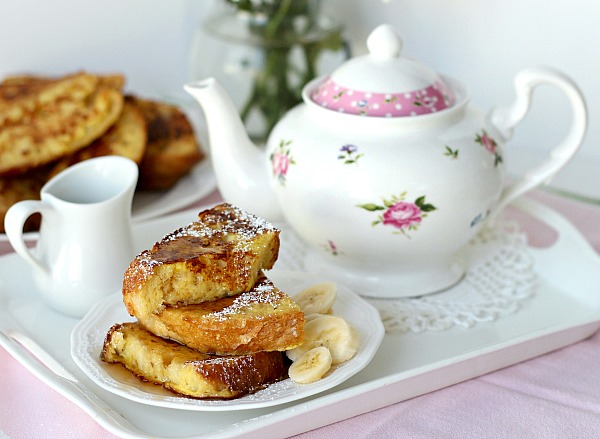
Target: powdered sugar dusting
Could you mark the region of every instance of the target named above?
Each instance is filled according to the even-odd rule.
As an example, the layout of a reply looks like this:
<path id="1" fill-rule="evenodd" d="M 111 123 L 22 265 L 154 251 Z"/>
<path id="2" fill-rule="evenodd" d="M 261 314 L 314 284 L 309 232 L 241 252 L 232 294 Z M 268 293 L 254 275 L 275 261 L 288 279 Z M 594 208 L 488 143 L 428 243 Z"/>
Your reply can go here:
<path id="1" fill-rule="evenodd" d="M 198 213 L 198 220 L 193 222 L 166 235 L 149 250 L 145 250 L 137 255 L 134 262 L 139 285 L 147 280 L 161 263 L 195 257 L 201 254 L 224 252 L 226 247 L 234 251 L 229 255 L 233 260 L 237 258 L 244 259 L 244 253 L 251 250 L 251 245 L 258 236 L 268 233 L 279 235 L 280 230 L 264 219 L 229 204 L 223 203 Z"/>
<path id="2" fill-rule="evenodd" d="M 238 236 L 244 240 L 250 240 L 261 234 L 269 232 L 280 232 L 272 224 L 262 218 L 247 212 L 241 209 L 226 203 L 222 203 L 210 209 L 205 210 L 199 213 L 199 220 L 166 236 L 163 241 L 171 240 L 180 238 L 184 236 L 204 237 L 209 238 L 221 237 L 231 234 Z"/>
<path id="3" fill-rule="evenodd" d="M 215 319 L 224 320 L 230 315 L 240 314 L 245 309 L 250 309 L 254 308 L 259 304 L 267 305 L 274 310 L 281 305 L 283 300 L 287 299 L 287 295 L 276 288 L 268 278 L 262 277 L 250 291 L 242 293 L 235 297 L 232 304 L 220 310 L 216 313 L 211 313 L 211 318 Z M 288 298 L 290 305 L 292 302 Z"/>

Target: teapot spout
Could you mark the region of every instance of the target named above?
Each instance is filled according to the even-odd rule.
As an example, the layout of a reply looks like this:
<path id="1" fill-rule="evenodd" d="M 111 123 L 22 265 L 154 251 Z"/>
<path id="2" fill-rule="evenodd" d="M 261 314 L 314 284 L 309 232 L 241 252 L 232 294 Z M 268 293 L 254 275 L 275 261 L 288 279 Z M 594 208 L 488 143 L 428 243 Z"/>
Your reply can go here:
<path id="1" fill-rule="evenodd" d="M 269 180 L 269 170 L 264 156 L 265 152 L 251 141 L 246 132 L 245 127 L 232 101 L 221 85 L 213 77 L 184 85 L 184 90 L 194 97 L 203 110 L 208 129 L 211 161 L 215 172 L 219 190 L 225 201 L 262 217 L 270 221 L 278 221 L 282 219 L 282 213 L 274 191 Z"/>

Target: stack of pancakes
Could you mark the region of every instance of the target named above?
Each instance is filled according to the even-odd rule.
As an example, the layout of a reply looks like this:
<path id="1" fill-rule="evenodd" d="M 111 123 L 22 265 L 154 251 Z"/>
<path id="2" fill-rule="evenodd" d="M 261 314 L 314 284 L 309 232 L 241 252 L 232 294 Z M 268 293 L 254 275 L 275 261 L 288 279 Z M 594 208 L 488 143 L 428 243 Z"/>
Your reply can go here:
<path id="1" fill-rule="evenodd" d="M 46 181 L 68 166 L 89 158 L 105 155 L 120 155 L 130 158 L 140 166 L 139 190 L 162 190 L 170 187 L 204 157 L 190 123 L 180 109 L 167 103 L 126 95 L 123 90 L 125 79 L 122 75 L 97 75 L 82 72 L 55 78 L 36 76 L 16 76 L 5 78 L 0 84 L 0 229 L 3 233 L 4 214 L 12 204 L 25 199 L 38 199 L 40 190 Z M 34 230 L 38 224 L 30 223 L 27 227 Z"/>
<path id="2" fill-rule="evenodd" d="M 279 230 L 264 220 L 228 204 L 221 204 L 199 213 L 198 220 L 167 235 L 150 249 L 138 254 L 124 274 L 123 299 L 128 312 L 137 318 L 137 322 L 116 324 L 108 331 L 101 358 L 108 363 L 120 363 L 138 376 L 183 395 L 200 398 L 233 398 L 257 391 L 269 384 L 287 377 L 288 364 L 284 352 L 301 345 L 304 338 L 304 314 L 292 299 L 272 284 L 262 271 L 273 268 L 279 252 Z"/>

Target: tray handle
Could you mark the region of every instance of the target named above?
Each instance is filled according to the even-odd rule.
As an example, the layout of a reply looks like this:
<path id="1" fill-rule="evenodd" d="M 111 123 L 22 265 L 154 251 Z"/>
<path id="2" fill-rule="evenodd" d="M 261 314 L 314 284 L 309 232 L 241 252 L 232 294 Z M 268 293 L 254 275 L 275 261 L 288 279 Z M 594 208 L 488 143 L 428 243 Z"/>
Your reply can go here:
<path id="1" fill-rule="evenodd" d="M 567 248 L 577 247 L 579 253 L 586 258 L 590 259 L 596 263 L 600 263 L 600 256 L 590 244 L 576 228 L 568 220 L 551 208 L 528 197 L 526 198 L 519 198 L 511 202 L 511 205 L 537 219 L 551 227 L 557 232 L 557 239 L 552 246 L 559 253 L 563 248 L 566 252 Z"/>
<path id="2" fill-rule="evenodd" d="M 88 390 L 69 372 L 64 369 L 58 361 L 31 339 L 23 334 L 17 332 L 0 330 L 0 344 L 17 360 L 39 379 L 79 406 L 104 428 L 116 434 L 119 432 L 111 426 L 118 426 L 121 430 L 126 431 L 134 438 L 146 438 L 147 436 L 135 427 L 97 395 Z"/>

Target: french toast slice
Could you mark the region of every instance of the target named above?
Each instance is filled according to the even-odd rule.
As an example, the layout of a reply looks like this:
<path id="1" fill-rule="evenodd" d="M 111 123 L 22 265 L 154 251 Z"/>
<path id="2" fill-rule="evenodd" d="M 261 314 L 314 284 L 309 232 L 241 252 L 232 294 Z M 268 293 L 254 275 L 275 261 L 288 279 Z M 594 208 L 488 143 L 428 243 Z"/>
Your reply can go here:
<path id="1" fill-rule="evenodd" d="M 120 90 L 113 88 L 119 81 L 103 81 L 99 76 L 82 72 L 55 79 L 44 78 L 39 80 L 23 78 L 4 81 L 0 86 L 0 175 L 14 175 L 23 173 L 30 169 L 47 164 L 84 147 L 104 133 L 120 116 L 123 106 L 124 98 Z"/>
<path id="2" fill-rule="evenodd" d="M 126 100 L 139 109 L 145 120 L 147 127 L 147 144 L 145 153 L 140 166 L 138 189 L 145 190 L 165 190 L 171 187 L 195 165 L 204 159 L 205 155 L 198 142 L 192 125 L 184 112 L 177 106 L 164 102 L 127 95 Z"/>
<path id="3" fill-rule="evenodd" d="M 13 75 L 5 77 L 0 84 L 0 87 L 5 86 L 29 86 L 37 84 L 50 84 L 57 81 L 58 78 L 49 76 L 45 76 L 33 74 L 23 74 L 19 75 Z M 109 74 L 105 75 L 98 75 L 97 77 L 99 86 L 111 88 L 118 90 L 121 90 L 125 84 L 125 77 L 121 74 Z"/>
<path id="4" fill-rule="evenodd" d="M 107 333 L 100 358 L 107 363 L 119 363 L 143 379 L 160 385 L 176 393 L 196 398 L 210 398 L 231 399 L 255 392 L 274 382 L 287 378 L 287 366 L 282 352 L 261 352 L 237 356 L 220 356 L 205 354 L 175 342 L 161 338 L 147 331 L 137 322 L 113 325 Z"/>
<path id="5" fill-rule="evenodd" d="M 279 230 L 265 220 L 226 203 L 224 203 L 198 213 L 198 220 L 167 235 L 150 249 L 143 251 L 135 257 L 125 272 L 122 291 L 124 304 L 130 314 L 140 319 L 163 311 L 167 306 L 196 304 L 238 294 L 251 289 L 256 283 L 262 271 L 272 268 L 278 256 L 279 248 Z"/>
<path id="6" fill-rule="evenodd" d="M 124 104 L 122 113 L 116 122 L 100 137 L 95 140 L 89 145 L 73 154 L 64 157 L 53 165 L 49 176 L 50 178 L 70 166 L 90 158 L 109 155 L 117 155 L 131 159 L 139 165 L 145 153 L 147 136 L 146 123 L 139 109 L 126 99 Z"/>
<path id="7" fill-rule="evenodd" d="M 304 315 L 297 304 L 286 294 L 275 287 L 267 277 L 261 277 L 251 290 L 235 296 L 222 298 L 214 301 L 191 305 L 164 308 L 160 314 L 151 314 L 138 319 L 145 328 L 156 335 L 174 340 L 202 352 L 224 355 L 238 355 L 262 351 L 282 351 L 295 348 L 303 342 L 304 334 Z"/>

